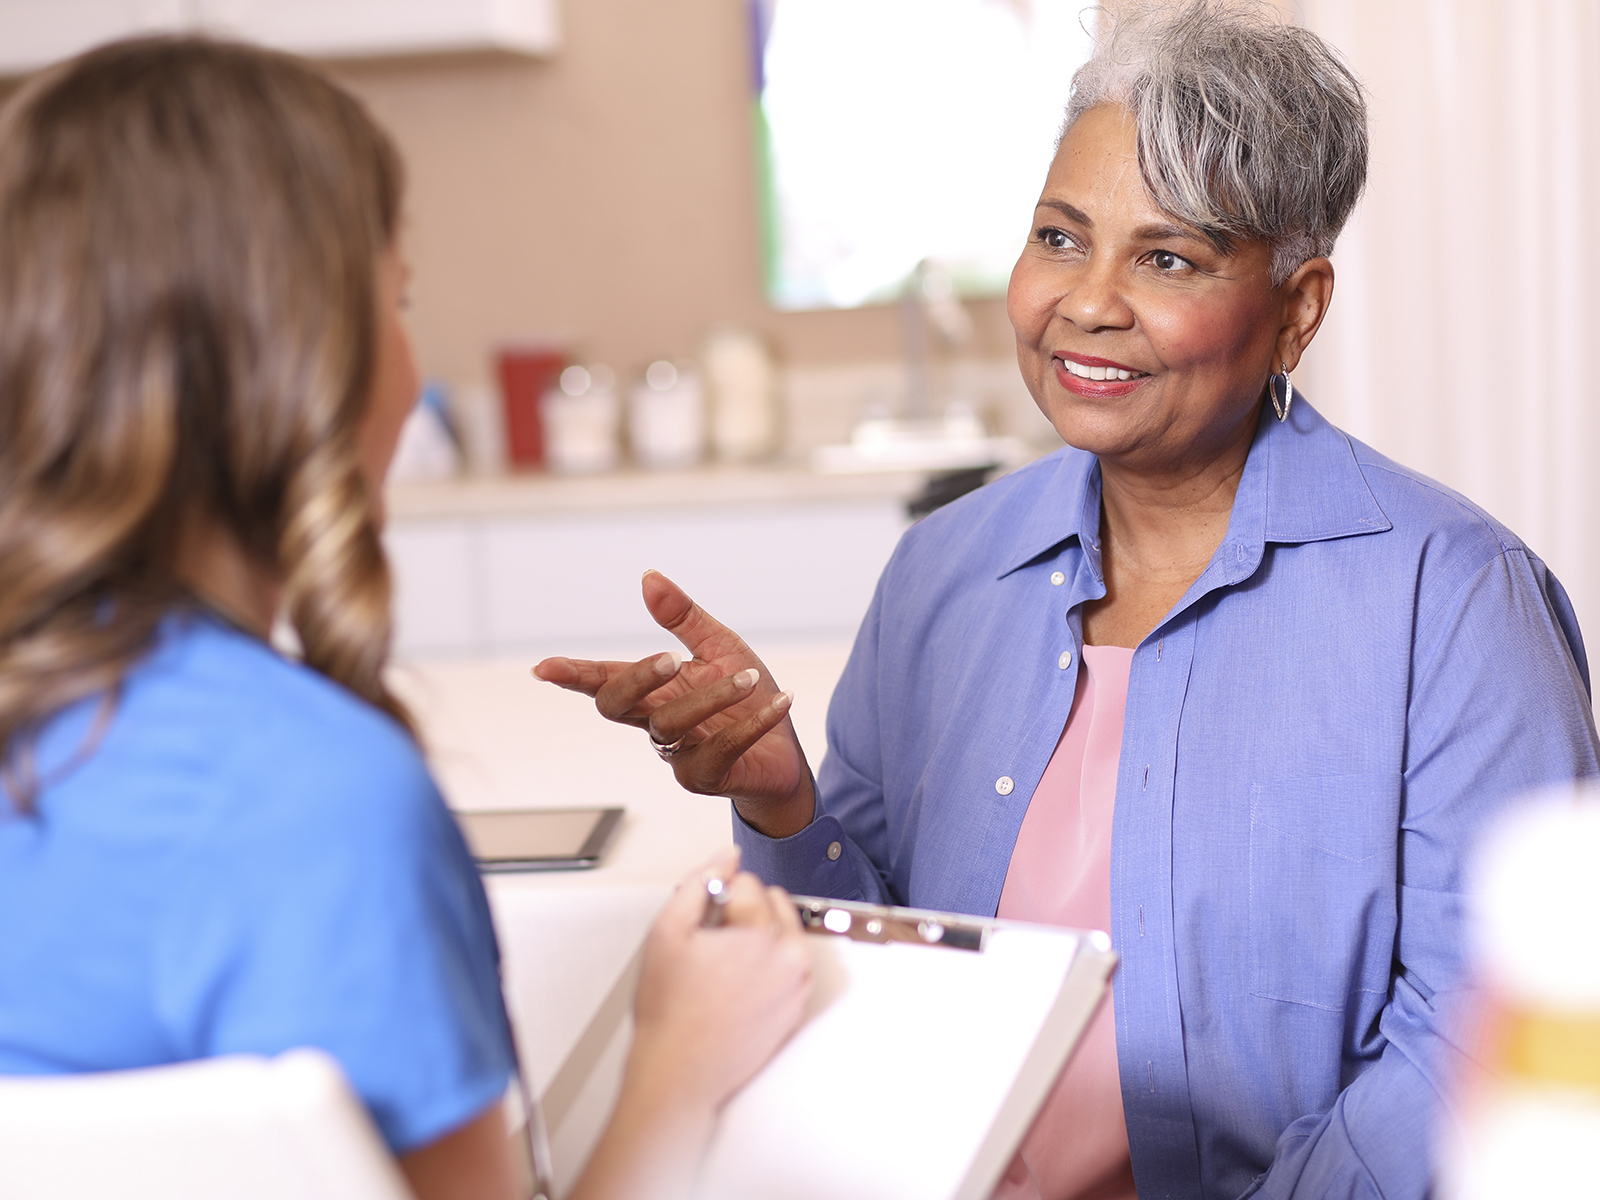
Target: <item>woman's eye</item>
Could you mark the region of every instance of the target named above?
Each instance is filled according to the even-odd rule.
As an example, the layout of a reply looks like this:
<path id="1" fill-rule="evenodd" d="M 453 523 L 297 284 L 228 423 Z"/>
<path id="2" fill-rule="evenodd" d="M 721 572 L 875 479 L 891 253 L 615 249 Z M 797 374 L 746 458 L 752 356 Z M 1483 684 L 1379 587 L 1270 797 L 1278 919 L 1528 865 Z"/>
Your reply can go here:
<path id="1" fill-rule="evenodd" d="M 1037 236 L 1044 245 L 1054 249 L 1064 249 L 1069 247 L 1073 244 L 1072 240 L 1066 232 L 1058 228 L 1044 227 L 1039 230 Z"/>
<path id="2" fill-rule="evenodd" d="M 1170 251 L 1158 250 L 1151 255 L 1151 263 L 1160 271 L 1166 272 L 1180 270 L 1191 265 L 1182 257 Z"/>

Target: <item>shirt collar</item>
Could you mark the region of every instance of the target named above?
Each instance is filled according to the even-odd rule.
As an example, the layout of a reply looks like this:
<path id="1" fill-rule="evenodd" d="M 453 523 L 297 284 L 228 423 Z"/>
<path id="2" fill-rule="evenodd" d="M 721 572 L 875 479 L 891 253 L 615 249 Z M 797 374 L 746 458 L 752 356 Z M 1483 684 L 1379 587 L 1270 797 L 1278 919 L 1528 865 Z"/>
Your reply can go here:
<path id="1" fill-rule="evenodd" d="M 1101 479 L 1098 460 L 1091 454 L 1066 446 L 1030 469 L 1049 473 L 1015 523 L 1011 549 L 1002 556 L 1001 578 L 1048 554 L 1070 539 L 1076 538 L 1097 579 L 1101 577 L 1099 538 Z"/>
<path id="2" fill-rule="evenodd" d="M 1373 496 L 1347 436 L 1333 426 L 1299 396 L 1288 420 L 1279 422 L 1269 406 L 1263 405 L 1255 441 L 1241 481 L 1230 524 L 1229 537 L 1256 543 L 1307 543 L 1385 531 L 1393 527 Z"/>
<path id="3" fill-rule="evenodd" d="M 1281 422 L 1265 404 L 1240 482 L 1225 539 L 1201 579 L 1213 586 L 1245 579 L 1260 563 L 1266 543 L 1304 543 L 1385 531 L 1392 527 L 1369 489 L 1348 439 L 1298 394 L 1288 420 Z M 1097 579 L 1102 578 L 1099 542 L 1101 478 L 1098 460 L 1092 455 L 1069 447 L 1042 461 L 1036 468 L 1050 474 L 1018 521 L 1011 551 L 1003 559 L 1002 578 L 1075 538 Z"/>

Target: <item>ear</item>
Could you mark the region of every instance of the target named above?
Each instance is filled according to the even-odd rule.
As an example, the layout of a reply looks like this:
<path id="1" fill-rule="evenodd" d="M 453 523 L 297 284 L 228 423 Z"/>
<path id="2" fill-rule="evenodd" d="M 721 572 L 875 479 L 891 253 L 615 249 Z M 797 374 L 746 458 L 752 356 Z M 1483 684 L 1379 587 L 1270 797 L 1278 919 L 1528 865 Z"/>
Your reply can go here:
<path id="1" fill-rule="evenodd" d="M 1282 321 L 1277 340 L 1277 360 L 1292 371 L 1298 366 L 1301 356 L 1316 335 L 1330 304 L 1334 288 L 1334 269 L 1327 257 L 1314 257 L 1303 264 L 1287 278 L 1278 290 L 1282 300 Z"/>

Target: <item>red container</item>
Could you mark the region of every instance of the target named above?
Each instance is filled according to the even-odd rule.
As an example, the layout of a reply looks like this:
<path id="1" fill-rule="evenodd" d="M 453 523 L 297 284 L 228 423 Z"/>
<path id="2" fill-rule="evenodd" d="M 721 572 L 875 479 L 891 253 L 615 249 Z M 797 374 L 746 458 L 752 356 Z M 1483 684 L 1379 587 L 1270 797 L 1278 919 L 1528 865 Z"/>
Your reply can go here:
<path id="1" fill-rule="evenodd" d="M 544 454 L 540 401 L 545 392 L 556 386 L 560 375 L 567 363 L 565 350 L 548 346 L 504 348 L 497 356 L 497 368 L 504 407 L 508 458 L 513 468 L 537 468 L 543 466 Z"/>

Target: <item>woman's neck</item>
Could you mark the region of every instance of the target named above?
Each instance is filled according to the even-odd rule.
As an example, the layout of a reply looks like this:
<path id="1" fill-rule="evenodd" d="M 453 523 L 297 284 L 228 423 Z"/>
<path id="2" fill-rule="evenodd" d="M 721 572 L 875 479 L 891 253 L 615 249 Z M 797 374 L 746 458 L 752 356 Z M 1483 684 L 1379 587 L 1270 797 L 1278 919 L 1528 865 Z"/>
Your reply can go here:
<path id="1" fill-rule="evenodd" d="M 1103 556 L 1110 553 L 1145 575 L 1185 574 L 1189 583 L 1201 572 L 1224 537 L 1244 465 L 1242 460 L 1188 476 L 1157 478 L 1124 474 L 1103 466 L 1101 534 Z"/>
<path id="2" fill-rule="evenodd" d="M 232 535 L 211 519 L 191 522 L 182 537 L 177 566 L 178 577 L 199 597 L 229 620 L 265 639 L 269 636 L 281 601 L 283 586 L 278 574 L 247 554 Z"/>
<path id="3" fill-rule="evenodd" d="M 1198 463 L 1176 465 L 1162 471 L 1131 467 L 1102 458 L 1101 564 L 1107 591 L 1105 598 L 1085 605 L 1084 636 L 1087 643 L 1136 647 L 1184 595 L 1205 568 L 1225 536 L 1252 439 L 1237 436 L 1218 453 Z"/>

